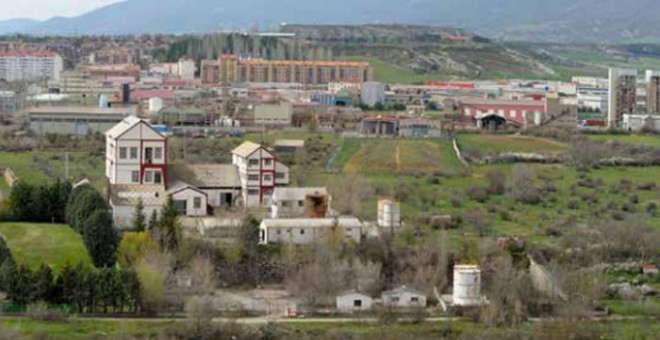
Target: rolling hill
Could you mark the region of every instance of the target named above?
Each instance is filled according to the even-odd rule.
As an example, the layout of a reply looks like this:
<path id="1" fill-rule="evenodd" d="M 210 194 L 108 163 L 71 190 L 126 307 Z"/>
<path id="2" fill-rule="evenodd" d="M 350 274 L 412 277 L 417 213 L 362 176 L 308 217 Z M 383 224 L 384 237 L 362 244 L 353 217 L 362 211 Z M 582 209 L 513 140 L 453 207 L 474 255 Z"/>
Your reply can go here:
<path id="1" fill-rule="evenodd" d="M 508 40 L 527 40 L 551 42 L 607 42 L 660 40 L 660 22 L 654 16 L 660 9 L 660 3 L 656 0 L 559 0 L 552 1 L 534 0 L 362 0 L 358 1 L 340 0 L 329 1 L 325 0 L 245 0 L 241 1 L 221 0 L 127 0 L 72 18 L 57 17 L 43 22 L 0 22 L 0 33 L 18 32 L 39 35 L 108 34 L 166 33 L 189 33 L 228 30 L 247 30 L 256 26 L 266 29 L 275 29 L 283 22 L 305 24 L 346 24 L 393 23 L 458 27 L 474 31 L 486 36 Z"/>

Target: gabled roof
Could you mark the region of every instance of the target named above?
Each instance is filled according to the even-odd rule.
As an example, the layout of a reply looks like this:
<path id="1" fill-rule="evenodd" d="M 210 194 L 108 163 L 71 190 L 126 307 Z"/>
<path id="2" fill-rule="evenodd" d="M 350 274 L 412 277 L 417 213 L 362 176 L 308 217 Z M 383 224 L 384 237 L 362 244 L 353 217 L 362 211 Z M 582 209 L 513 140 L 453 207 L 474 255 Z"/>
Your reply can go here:
<path id="1" fill-rule="evenodd" d="M 404 293 L 410 293 L 423 296 L 426 296 L 426 294 L 416 289 L 408 287 L 404 285 L 397 288 L 383 292 L 382 295 L 388 295 Z"/>
<path id="2" fill-rule="evenodd" d="M 247 141 L 242 144 L 233 150 L 232 149 L 232 154 L 245 158 L 248 157 L 261 148 L 263 147 L 259 144 L 248 141 Z"/>
<path id="3" fill-rule="evenodd" d="M 106 136 L 113 139 L 116 139 L 124 134 L 139 124 L 144 123 L 152 130 L 163 138 L 166 138 L 159 131 L 155 130 L 152 126 L 141 119 L 137 117 L 133 116 L 128 116 L 122 120 L 122 121 L 106 132 Z"/>
<path id="4" fill-rule="evenodd" d="M 172 182 L 179 181 L 183 181 L 199 188 L 240 188 L 241 185 L 237 167 L 233 165 L 221 164 L 197 164 L 193 165 L 187 164 L 178 164 L 168 166 L 168 181 Z"/>

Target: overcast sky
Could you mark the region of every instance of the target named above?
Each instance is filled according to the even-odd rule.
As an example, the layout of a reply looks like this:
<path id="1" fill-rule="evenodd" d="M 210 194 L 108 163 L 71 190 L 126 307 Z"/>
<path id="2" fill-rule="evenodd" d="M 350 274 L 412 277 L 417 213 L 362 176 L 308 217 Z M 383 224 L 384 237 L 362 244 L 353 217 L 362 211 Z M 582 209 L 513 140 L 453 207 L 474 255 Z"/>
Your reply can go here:
<path id="1" fill-rule="evenodd" d="M 0 0 L 0 20 L 18 18 L 47 19 L 54 16 L 73 16 L 78 15 L 108 4 L 123 1 L 121 0 Z"/>

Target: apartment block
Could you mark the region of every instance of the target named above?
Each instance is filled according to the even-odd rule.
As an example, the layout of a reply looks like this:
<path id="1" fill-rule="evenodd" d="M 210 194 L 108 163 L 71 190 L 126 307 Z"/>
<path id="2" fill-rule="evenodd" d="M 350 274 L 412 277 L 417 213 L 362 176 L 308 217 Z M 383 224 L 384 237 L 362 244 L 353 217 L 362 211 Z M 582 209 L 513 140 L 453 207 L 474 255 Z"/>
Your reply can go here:
<path id="1" fill-rule="evenodd" d="M 608 128 L 622 128 L 623 115 L 628 115 L 635 114 L 637 105 L 637 70 L 629 69 L 619 69 L 609 68 L 609 93 L 608 100 L 609 104 L 608 117 Z"/>
<path id="2" fill-rule="evenodd" d="M 57 54 L 53 52 L 6 52 L 0 53 L 0 78 L 9 81 L 29 81 L 46 80 L 59 81 L 61 73 L 63 70 L 63 59 Z"/>

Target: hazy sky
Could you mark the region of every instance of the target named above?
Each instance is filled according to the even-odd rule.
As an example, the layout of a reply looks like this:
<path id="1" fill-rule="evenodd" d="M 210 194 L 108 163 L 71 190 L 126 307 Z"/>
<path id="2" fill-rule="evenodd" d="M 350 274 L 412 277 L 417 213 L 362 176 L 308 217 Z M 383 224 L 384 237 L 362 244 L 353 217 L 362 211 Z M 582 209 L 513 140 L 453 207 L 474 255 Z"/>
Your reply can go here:
<path id="1" fill-rule="evenodd" d="M 75 16 L 108 4 L 123 1 L 121 0 L 0 0 L 0 20 L 15 18 L 47 19 L 54 16 Z"/>

